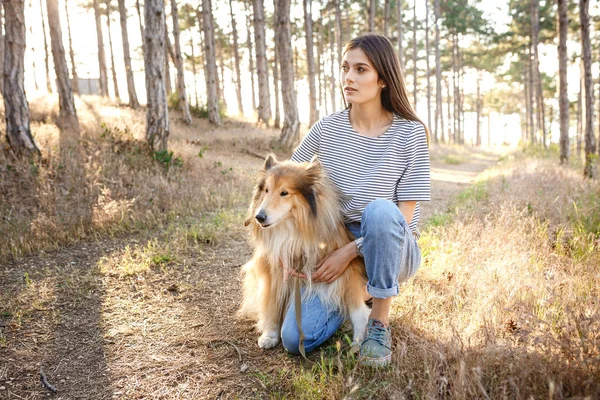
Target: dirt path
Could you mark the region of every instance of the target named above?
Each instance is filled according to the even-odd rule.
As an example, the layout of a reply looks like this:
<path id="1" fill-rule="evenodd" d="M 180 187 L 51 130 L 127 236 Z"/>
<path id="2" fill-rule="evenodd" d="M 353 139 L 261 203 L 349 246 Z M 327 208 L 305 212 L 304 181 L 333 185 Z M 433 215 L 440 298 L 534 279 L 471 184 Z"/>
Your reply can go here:
<path id="1" fill-rule="evenodd" d="M 284 394 L 288 388 L 268 386 L 272 376 L 283 376 L 299 364 L 299 359 L 285 354 L 280 347 L 270 351 L 261 351 L 256 345 L 257 336 L 251 322 L 237 320 L 234 315 L 240 300 L 239 269 L 249 257 L 251 250 L 240 227 L 233 227 L 219 239 L 209 244 L 183 245 L 170 233 L 147 233 L 80 243 L 53 253 L 43 253 L 12 263 L 0 265 L 0 299 L 5 299 L 13 311 L 0 315 L 0 399 L 44 399 L 51 393 L 40 384 L 39 371 L 42 367 L 50 383 L 58 389 L 56 397 L 61 399 L 262 398 Z M 459 163 L 448 163 L 443 154 L 432 154 L 433 203 L 423 205 L 423 220 L 435 213 L 446 210 L 450 199 L 471 183 L 477 174 L 493 164 L 498 157 L 491 153 L 471 152 Z M 245 168 L 261 164 L 257 157 L 246 155 L 240 163 Z M 178 249 L 172 255 L 167 249 Z"/>

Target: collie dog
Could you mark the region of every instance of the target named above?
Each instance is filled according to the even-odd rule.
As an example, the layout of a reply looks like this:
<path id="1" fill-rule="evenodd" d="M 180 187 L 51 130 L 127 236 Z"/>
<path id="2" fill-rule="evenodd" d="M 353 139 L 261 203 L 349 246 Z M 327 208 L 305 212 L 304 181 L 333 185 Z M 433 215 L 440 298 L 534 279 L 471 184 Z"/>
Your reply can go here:
<path id="1" fill-rule="evenodd" d="M 344 225 L 340 208 L 340 195 L 328 179 L 322 166 L 316 158 L 309 163 L 298 163 L 290 161 L 279 162 L 270 154 L 266 159 L 253 193 L 253 197 L 245 225 L 252 224 L 251 237 L 254 247 L 252 259 L 243 266 L 243 302 L 239 313 L 257 318 L 257 326 L 261 334 L 258 340 L 258 346 L 265 349 L 274 347 L 279 343 L 281 325 L 294 291 L 294 279 L 288 279 L 292 270 L 305 274 L 307 278 L 301 280 L 305 289 L 303 297 L 318 295 L 326 306 L 339 309 L 353 323 L 353 345 L 358 344 L 362 341 L 370 309 L 364 303 L 366 280 L 365 268 L 361 256 L 352 260 L 343 274 L 331 284 L 311 281 L 311 276 L 320 260 L 335 250 L 349 243 L 353 238 Z"/>

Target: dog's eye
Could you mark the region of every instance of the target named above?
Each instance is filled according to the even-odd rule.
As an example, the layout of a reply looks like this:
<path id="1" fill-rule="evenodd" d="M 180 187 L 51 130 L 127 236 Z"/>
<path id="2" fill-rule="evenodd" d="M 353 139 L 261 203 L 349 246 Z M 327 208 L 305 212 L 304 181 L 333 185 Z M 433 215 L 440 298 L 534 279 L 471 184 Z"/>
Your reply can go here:
<path id="1" fill-rule="evenodd" d="M 268 189 L 265 189 L 265 192 L 268 193 Z"/>
<path id="2" fill-rule="evenodd" d="M 283 196 L 287 196 L 288 194 L 288 192 L 287 191 L 283 191 L 279 194 L 283 197 Z"/>

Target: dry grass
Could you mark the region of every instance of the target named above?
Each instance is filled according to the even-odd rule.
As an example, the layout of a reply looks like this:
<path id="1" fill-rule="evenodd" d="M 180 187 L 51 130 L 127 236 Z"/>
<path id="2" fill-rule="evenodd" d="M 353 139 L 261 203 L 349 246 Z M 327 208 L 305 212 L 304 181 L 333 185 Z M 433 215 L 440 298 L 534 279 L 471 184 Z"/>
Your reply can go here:
<path id="1" fill-rule="evenodd" d="M 267 154 L 273 134 L 255 129 L 242 122 L 228 121 L 223 128 L 214 129 L 205 121 L 199 120 L 189 127 L 178 121 L 176 112 L 171 125 L 170 150 L 175 153 L 171 156 L 166 154 L 158 161 L 152 159 L 144 141 L 145 112 L 118 107 L 106 100 L 84 96 L 77 99 L 78 113 L 82 129 L 81 141 L 82 165 L 69 165 L 71 160 L 61 161 L 58 152 L 59 131 L 53 123 L 57 106 L 55 96 L 31 100 L 32 130 L 42 151 L 41 159 L 15 160 L 5 144 L 0 154 L 0 257 L 18 257 L 43 249 L 57 248 L 85 237 L 120 233 L 156 227 L 174 219 L 200 215 L 206 211 L 245 206 L 252 180 L 246 164 L 253 164 L 253 153 Z M 228 148 L 228 157 L 221 157 L 221 148 Z"/>

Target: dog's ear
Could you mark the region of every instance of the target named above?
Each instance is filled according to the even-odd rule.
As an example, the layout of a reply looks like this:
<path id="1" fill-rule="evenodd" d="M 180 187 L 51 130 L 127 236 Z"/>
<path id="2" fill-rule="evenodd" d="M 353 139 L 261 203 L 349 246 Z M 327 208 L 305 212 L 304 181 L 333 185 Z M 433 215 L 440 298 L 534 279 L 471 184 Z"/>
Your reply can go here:
<path id="1" fill-rule="evenodd" d="M 272 153 L 268 154 L 265 160 L 263 167 L 263 171 L 266 171 L 270 169 L 275 165 L 277 164 L 277 160 L 276 156 Z"/>
<path id="2" fill-rule="evenodd" d="M 306 168 L 309 177 L 311 177 L 313 181 L 319 179 L 323 171 L 323 167 L 316 155 L 314 156 L 313 156 Z"/>

